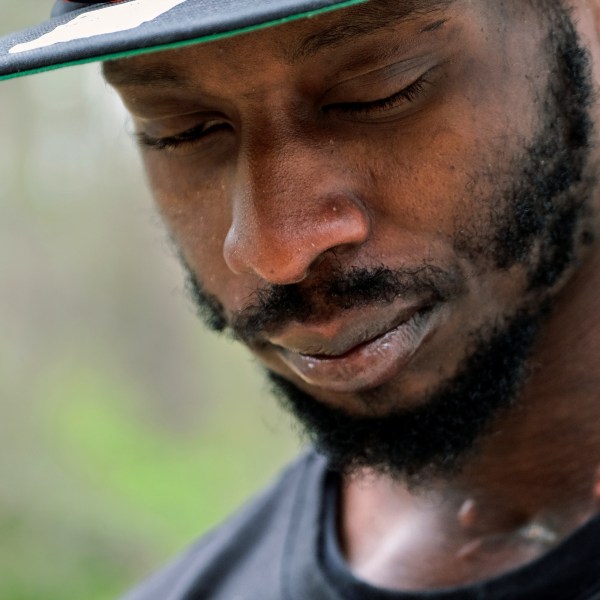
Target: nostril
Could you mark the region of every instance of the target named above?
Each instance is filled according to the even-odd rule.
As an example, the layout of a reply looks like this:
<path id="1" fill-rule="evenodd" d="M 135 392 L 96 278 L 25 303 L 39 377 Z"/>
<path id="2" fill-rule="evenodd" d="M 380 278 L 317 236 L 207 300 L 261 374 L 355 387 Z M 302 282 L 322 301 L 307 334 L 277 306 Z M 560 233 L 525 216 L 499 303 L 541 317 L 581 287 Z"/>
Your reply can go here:
<path id="1" fill-rule="evenodd" d="M 278 203 L 245 206 L 243 211 L 238 210 L 227 234 L 223 249 L 224 258 L 231 271 L 237 274 L 251 273 L 272 284 L 286 285 L 302 281 L 319 262 L 321 257 L 333 250 L 343 250 L 361 245 L 369 238 L 370 222 L 366 212 L 361 205 L 350 198 L 337 196 L 301 203 L 296 200 L 288 210 L 283 202 Z"/>
<path id="2" fill-rule="evenodd" d="M 239 236 L 239 229 L 231 228 L 225 241 L 223 250 L 225 262 L 232 272 L 239 275 L 244 274 L 258 275 L 263 280 L 275 285 L 287 285 L 300 282 L 307 276 L 311 263 L 307 261 L 305 249 L 297 246 L 292 246 L 284 239 L 261 232 L 254 238 L 245 231 Z M 307 254 L 318 254 L 315 250 Z M 285 237 L 289 240 L 289 236 Z"/>
<path id="3" fill-rule="evenodd" d="M 344 251 L 363 244 L 369 237 L 370 225 L 366 213 L 358 206 L 337 200 L 326 203 L 309 215 L 305 213 L 301 217 L 297 213 L 279 214 L 277 219 L 249 219 L 232 223 L 223 246 L 223 254 L 228 267 L 236 274 L 251 273 L 272 284 L 285 285 L 301 282 L 316 265 L 320 263 L 320 258 L 334 250 Z"/>

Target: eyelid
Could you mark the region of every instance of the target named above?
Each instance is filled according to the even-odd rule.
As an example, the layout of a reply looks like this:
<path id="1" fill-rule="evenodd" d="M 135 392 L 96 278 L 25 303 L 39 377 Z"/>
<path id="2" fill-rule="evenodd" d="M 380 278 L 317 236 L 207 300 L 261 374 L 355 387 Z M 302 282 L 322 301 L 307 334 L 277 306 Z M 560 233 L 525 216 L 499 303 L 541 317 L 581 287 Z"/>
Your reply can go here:
<path id="1" fill-rule="evenodd" d="M 228 129 L 232 126 L 223 119 L 212 118 L 205 121 L 195 126 L 176 134 L 167 136 L 158 136 L 154 137 L 144 130 L 133 133 L 139 145 L 156 150 L 172 150 L 185 145 L 197 143 L 203 139 L 208 138 L 211 134 L 224 129 Z"/>
<path id="2" fill-rule="evenodd" d="M 357 114 L 362 113 L 375 112 L 379 110 L 384 110 L 401 101 L 411 102 L 417 99 L 418 95 L 422 93 L 426 85 L 431 85 L 430 74 L 439 67 L 435 66 L 430 69 L 400 89 L 389 95 L 371 100 L 340 102 L 329 103 L 322 107 L 322 110 L 326 112 L 338 110 L 348 113 L 353 113 Z"/>
<path id="3" fill-rule="evenodd" d="M 403 58 L 401 61 L 396 58 L 390 62 L 376 68 L 370 67 L 365 69 L 365 71 L 340 80 L 329 92 L 335 92 L 339 88 L 344 88 L 347 84 L 355 85 L 359 82 L 367 87 L 385 79 L 406 80 L 411 79 L 415 73 L 423 72 L 430 69 L 436 59 L 430 54 L 420 54 L 410 58 Z"/>

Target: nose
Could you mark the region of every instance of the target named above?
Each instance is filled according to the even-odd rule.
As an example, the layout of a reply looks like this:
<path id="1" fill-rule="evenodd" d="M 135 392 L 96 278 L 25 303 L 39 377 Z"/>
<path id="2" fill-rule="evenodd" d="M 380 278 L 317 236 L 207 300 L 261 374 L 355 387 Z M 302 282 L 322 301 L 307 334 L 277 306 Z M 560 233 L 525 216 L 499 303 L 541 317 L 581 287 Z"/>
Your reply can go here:
<path id="1" fill-rule="evenodd" d="M 331 251 L 348 252 L 364 243 L 369 237 L 370 225 L 366 208 L 358 192 L 352 189 L 352 179 L 332 156 L 331 150 L 324 151 L 317 147 L 283 145 L 279 147 L 272 143 L 247 152 L 237 161 L 235 189 L 232 195 L 232 211 L 231 224 L 224 243 L 224 259 L 233 273 L 252 273 L 268 283 L 283 285 L 297 283 L 305 279 L 322 256 Z"/>

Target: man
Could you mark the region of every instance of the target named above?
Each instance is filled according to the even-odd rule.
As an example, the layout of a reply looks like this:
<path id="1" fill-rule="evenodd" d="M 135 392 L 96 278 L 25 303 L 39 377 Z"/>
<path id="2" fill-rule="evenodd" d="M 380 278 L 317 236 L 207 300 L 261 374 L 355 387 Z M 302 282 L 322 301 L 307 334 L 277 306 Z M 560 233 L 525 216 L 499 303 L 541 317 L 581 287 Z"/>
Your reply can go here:
<path id="1" fill-rule="evenodd" d="M 597 0 L 372 0 L 366 2 L 282 1 L 132 0 L 107 4 L 58 2 L 51 22 L 0 41 L 0 68 L 6 77 L 84 60 L 105 59 L 104 73 L 130 110 L 158 208 L 189 272 L 189 286 L 207 325 L 241 340 L 262 361 L 278 397 L 300 418 L 317 449 L 300 458 L 270 489 L 128 597 L 132 599 L 511 599 L 530 598 L 587 600 L 600 597 L 600 504 L 599 280 L 599 167 L 597 82 L 600 71 L 600 4 Z"/>

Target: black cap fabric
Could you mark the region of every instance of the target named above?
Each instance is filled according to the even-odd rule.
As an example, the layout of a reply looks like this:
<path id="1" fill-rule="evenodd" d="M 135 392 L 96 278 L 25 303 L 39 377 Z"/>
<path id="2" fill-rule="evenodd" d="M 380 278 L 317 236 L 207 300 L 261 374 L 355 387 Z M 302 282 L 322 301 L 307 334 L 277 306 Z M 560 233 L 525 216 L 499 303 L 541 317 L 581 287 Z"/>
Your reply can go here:
<path id="1" fill-rule="evenodd" d="M 128 56 L 226 37 L 360 3 L 366 0 L 114 0 L 110 1 L 86 0 L 60 0 L 54 4 L 51 18 L 32 28 L 0 38 L 0 79 L 6 79 L 69 65 Z"/>

